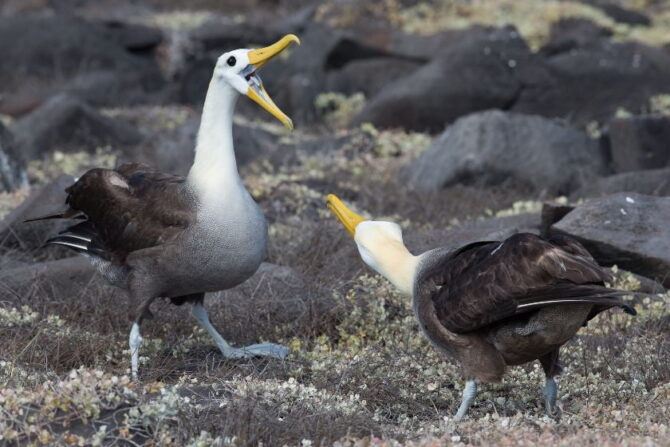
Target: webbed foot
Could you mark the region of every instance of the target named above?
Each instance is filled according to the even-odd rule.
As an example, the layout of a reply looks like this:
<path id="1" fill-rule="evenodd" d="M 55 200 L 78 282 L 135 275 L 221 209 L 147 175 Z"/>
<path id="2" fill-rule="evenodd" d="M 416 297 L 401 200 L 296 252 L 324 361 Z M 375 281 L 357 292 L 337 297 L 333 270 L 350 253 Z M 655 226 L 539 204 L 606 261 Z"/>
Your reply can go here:
<path id="1" fill-rule="evenodd" d="M 219 347 L 226 358 L 248 358 L 256 356 L 264 356 L 281 359 L 285 358 L 290 353 L 289 349 L 281 345 L 270 343 L 262 343 L 258 344 L 255 344 L 240 348 L 224 347 L 226 348 Z"/>

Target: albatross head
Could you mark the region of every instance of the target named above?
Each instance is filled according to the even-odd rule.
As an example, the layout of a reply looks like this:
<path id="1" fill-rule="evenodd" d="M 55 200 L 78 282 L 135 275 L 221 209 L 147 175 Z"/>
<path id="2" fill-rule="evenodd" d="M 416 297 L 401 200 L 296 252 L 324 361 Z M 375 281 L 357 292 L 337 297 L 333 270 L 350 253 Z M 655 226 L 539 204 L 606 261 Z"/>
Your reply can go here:
<path id="1" fill-rule="evenodd" d="M 404 244 L 401 227 L 397 224 L 392 222 L 367 220 L 346 207 L 337 196 L 330 194 L 327 198 L 327 205 L 354 239 L 361 257 L 367 265 L 390 281 L 402 292 L 410 296 L 413 292 L 415 275 L 418 265 L 418 257 L 411 254 Z"/>
<path id="2" fill-rule="evenodd" d="M 288 128 L 292 130 L 293 126 L 291 119 L 278 108 L 266 91 L 257 71 L 271 59 L 280 53 L 292 43 L 300 43 L 298 37 L 292 34 L 288 34 L 275 43 L 267 47 L 258 49 L 239 49 L 225 53 L 219 57 L 214 72 L 214 77 L 226 82 L 241 94 L 249 97 L 280 121 Z"/>

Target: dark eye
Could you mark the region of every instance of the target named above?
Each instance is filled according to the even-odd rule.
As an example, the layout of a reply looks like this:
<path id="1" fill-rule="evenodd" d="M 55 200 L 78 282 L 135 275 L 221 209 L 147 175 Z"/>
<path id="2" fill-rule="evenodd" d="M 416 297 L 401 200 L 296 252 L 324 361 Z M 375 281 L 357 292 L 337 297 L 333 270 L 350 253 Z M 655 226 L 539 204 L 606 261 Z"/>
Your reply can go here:
<path id="1" fill-rule="evenodd" d="M 236 64 L 236 58 L 234 56 L 230 56 L 227 60 L 227 64 L 232 67 L 233 66 Z"/>

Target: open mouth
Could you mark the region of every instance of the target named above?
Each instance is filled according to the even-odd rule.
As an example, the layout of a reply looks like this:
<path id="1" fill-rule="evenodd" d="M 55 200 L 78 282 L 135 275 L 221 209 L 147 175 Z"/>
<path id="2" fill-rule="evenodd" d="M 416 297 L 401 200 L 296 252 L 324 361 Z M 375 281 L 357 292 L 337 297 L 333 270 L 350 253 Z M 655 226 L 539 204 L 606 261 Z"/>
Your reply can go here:
<path id="1" fill-rule="evenodd" d="M 260 79 L 258 79 L 257 73 L 252 65 L 250 65 L 244 70 L 246 71 L 247 69 L 251 69 L 250 73 L 244 75 L 245 80 L 251 85 L 260 81 Z M 253 81 L 251 80 L 254 79 Z"/>
<path id="2" fill-rule="evenodd" d="M 251 88 L 255 86 L 260 86 L 262 82 L 257 72 L 257 67 L 249 63 L 242 72 L 241 74 L 245 79 Z"/>
<path id="3" fill-rule="evenodd" d="M 293 124 L 289 117 L 284 114 L 276 105 L 269 96 L 264 87 L 261 79 L 257 71 L 270 60 L 287 48 L 292 43 L 300 43 L 296 35 L 288 34 L 275 43 L 267 47 L 248 51 L 249 64 L 238 74 L 244 78 L 249 87 L 247 93 L 249 97 L 285 125 L 289 130 L 293 130 Z"/>

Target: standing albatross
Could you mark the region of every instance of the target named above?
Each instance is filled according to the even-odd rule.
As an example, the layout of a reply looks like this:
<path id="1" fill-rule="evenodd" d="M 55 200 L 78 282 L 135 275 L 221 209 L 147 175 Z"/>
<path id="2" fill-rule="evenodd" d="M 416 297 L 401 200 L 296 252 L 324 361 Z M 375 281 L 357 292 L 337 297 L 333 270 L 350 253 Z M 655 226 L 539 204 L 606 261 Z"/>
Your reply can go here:
<path id="1" fill-rule="evenodd" d="M 267 227 L 263 214 L 244 186 L 238 174 L 233 146 L 232 124 L 234 107 L 239 95 L 247 95 L 289 128 L 293 128 L 292 122 L 274 103 L 267 93 L 257 73 L 258 69 L 298 39 L 295 35 L 287 35 L 272 45 L 259 49 L 240 49 L 225 53 L 218 58 L 204 103 L 193 164 L 186 178 L 162 173 L 138 164 L 125 164 L 116 169 L 91 169 L 66 190 L 68 207 L 64 212 L 39 218 L 75 218 L 83 220 L 51 239 L 48 243 L 66 246 L 88 256 L 99 271 L 113 284 L 127 289 L 132 303 L 139 303 L 129 337 L 132 376 L 136 379 L 141 342 L 140 326 L 144 318 L 151 317 L 150 305 L 157 297 L 167 297 L 175 304 L 193 303 L 192 314 L 212 337 L 225 357 L 237 358 L 261 355 L 282 358 L 289 353 L 284 346 L 268 343 L 235 348 L 228 344 L 210 323 L 203 301 L 205 293 L 231 288 L 241 283 L 254 274 L 266 255 Z"/>
<path id="2" fill-rule="evenodd" d="M 605 283 L 612 281 L 611 274 L 597 264 L 585 248 L 575 240 L 563 237 L 548 240 L 529 233 L 519 233 L 501 241 L 479 241 L 456 249 L 436 248 L 415 257 L 404 245 L 400 226 L 391 222 L 366 220 L 349 209 L 333 194 L 327 197 L 328 206 L 353 237 L 363 261 L 413 299 L 413 310 L 423 332 L 439 350 L 459 361 L 466 382 L 460 406 L 454 419 L 461 420 L 476 396 L 477 383 L 500 382 L 507 365 L 518 365 L 539 359 L 546 376 L 544 391 L 546 409 L 549 414 L 555 413 L 557 390 L 555 378 L 562 370 L 559 361 L 559 350 L 578 330 L 599 313 L 612 307 L 622 307 L 628 314 L 635 315 L 635 310 L 620 299 L 626 292 L 605 287 Z"/>

